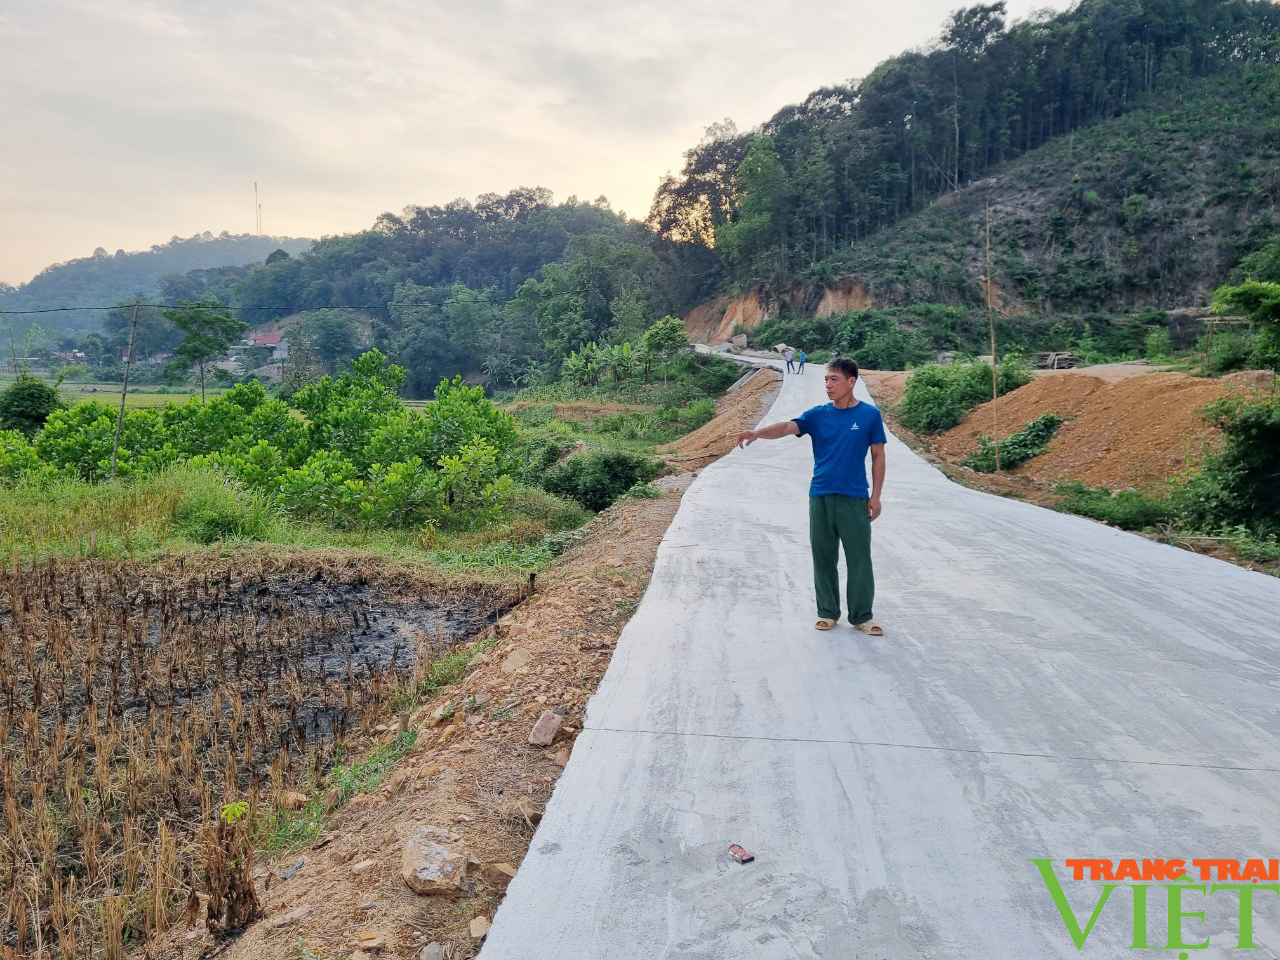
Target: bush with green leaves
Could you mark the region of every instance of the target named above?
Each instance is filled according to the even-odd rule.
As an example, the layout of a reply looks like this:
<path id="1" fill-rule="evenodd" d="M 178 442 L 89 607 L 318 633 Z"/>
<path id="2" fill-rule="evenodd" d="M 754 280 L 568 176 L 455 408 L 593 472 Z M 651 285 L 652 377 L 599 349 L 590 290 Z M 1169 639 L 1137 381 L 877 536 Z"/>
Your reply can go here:
<path id="1" fill-rule="evenodd" d="M 662 468 L 656 460 L 636 454 L 613 450 L 603 450 L 574 455 L 546 472 L 541 485 L 550 492 L 574 500 L 588 510 L 600 511 L 612 504 L 617 498 L 637 484 L 651 481 L 660 475 Z"/>
<path id="2" fill-rule="evenodd" d="M 0 393 L 0 431 L 16 431 L 30 438 L 42 427 L 50 415 L 64 406 L 56 387 L 23 371 L 12 384 Z"/>
<path id="3" fill-rule="evenodd" d="M 24 434 L 16 430 L 0 430 L 0 485 L 11 485 L 18 481 L 38 474 L 48 468 L 40 459 L 31 443 Z"/>
<path id="4" fill-rule="evenodd" d="M 1171 332 L 1166 328 L 1158 328 L 1150 331 L 1147 335 L 1145 341 L 1145 358 L 1150 362 L 1155 363 L 1167 361 L 1173 354 L 1172 339 Z"/>
<path id="5" fill-rule="evenodd" d="M 548 470 L 560 461 L 581 442 L 577 431 L 565 421 L 553 421 L 542 425 L 522 431 L 515 449 L 516 466 L 515 474 L 522 482 L 536 485 L 540 483 Z"/>
<path id="6" fill-rule="evenodd" d="M 384 355 L 375 350 L 367 352 L 351 363 L 351 369 L 337 377 L 325 376 L 295 393 L 292 398 L 293 405 L 307 416 L 311 450 L 335 453 L 366 469 L 372 464 L 369 440 L 384 422 L 404 413 L 399 394 L 407 375 L 402 367 L 387 363 Z M 405 456 L 414 455 L 417 451 L 405 451 Z"/>
<path id="7" fill-rule="evenodd" d="M 1002 470 L 1014 468 L 1045 452 L 1049 443 L 1062 423 L 1062 417 L 1051 412 L 1040 415 L 1028 423 L 1025 427 L 1006 438 L 999 446 L 999 466 Z M 990 436 L 982 435 L 977 449 L 961 464 L 978 472 L 991 473 L 997 470 L 997 454 L 996 445 Z"/>
<path id="8" fill-rule="evenodd" d="M 1222 432 L 1225 441 L 1219 452 L 1207 458 L 1200 472 L 1180 483 L 1176 495 L 1179 521 L 1190 528 L 1213 531 L 1242 524 L 1265 533 L 1280 532 L 1280 432 L 1280 396 L 1247 399 L 1237 394 L 1229 394 L 1206 407 L 1204 417 Z"/>
<path id="9" fill-rule="evenodd" d="M 89 402 L 53 412 L 36 436 L 34 445 L 40 459 L 64 475 L 94 482 L 110 476 L 118 413 L 102 403 Z M 121 428 L 121 441 L 116 470 L 117 476 L 126 477 L 155 472 L 182 459 L 182 451 L 176 447 L 163 422 L 163 413 L 153 407 L 126 411 Z"/>
<path id="10" fill-rule="evenodd" d="M 1168 497 L 1132 490 L 1111 491 L 1105 488 L 1091 489 L 1076 482 L 1059 486 L 1058 491 L 1062 497 L 1057 506 L 1059 510 L 1095 519 L 1127 530 L 1146 530 L 1168 523 L 1173 519 L 1174 505 Z"/>
<path id="11" fill-rule="evenodd" d="M 1211 336 L 1207 334 L 1196 343 L 1196 350 L 1206 356 L 1203 367 L 1206 373 L 1218 375 L 1249 368 L 1253 344 L 1251 338 L 1239 332 L 1219 330 Z"/>
<path id="12" fill-rule="evenodd" d="M 279 502 L 291 516 L 314 520 L 336 527 L 353 527 L 360 516 L 361 503 L 365 498 L 365 486 L 356 465 L 336 451 L 321 450 L 312 454 L 300 467 L 286 470 L 279 481 Z"/>
<path id="13" fill-rule="evenodd" d="M 964 316 L 964 311 L 939 305 L 922 304 L 912 308 L 858 311 L 844 315 L 834 333 L 834 344 L 862 367 L 879 370 L 903 370 L 931 360 L 933 352 L 929 339 L 916 329 L 904 326 L 903 322 L 938 322 L 937 314 Z M 951 336 L 944 336 L 942 340 L 951 346 Z M 926 307 L 936 308 L 931 312 L 921 312 Z"/>
<path id="14" fill-rule="evenodd" d="M 966 364 L 926 364 L 916 369 L 908 380 L 902 401 L 897 410 L 897 418 L 909 429 L 923 433 L 937 433 L 947 430 L 959 423 L 969 411 L 992 397 L 993 378 L 991 366 L 985 363 Z M 997 381 L 998 395 L 1003 395 L 1030 382 L 1032 373 L 1021 360 L 1006 359 L 999 366 Z"/>

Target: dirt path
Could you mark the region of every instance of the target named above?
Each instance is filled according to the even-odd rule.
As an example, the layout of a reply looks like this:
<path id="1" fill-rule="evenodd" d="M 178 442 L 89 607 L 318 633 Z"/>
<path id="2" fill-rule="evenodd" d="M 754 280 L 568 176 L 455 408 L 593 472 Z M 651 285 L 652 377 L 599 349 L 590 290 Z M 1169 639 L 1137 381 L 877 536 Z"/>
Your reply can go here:
<path id="1" fill-rule="evenodd" d="M 538 593 L 503 618 L 480 642 L 489 648 L 472 660 L 466 679 L 409 718 L 419 733 L 414 749 L 375 792 L 356 796 L 334 819 L 334 830 L 318 846 L 281 857 L 261 871 L 259 890 L 268 916 L 229 944 L 218 945 L 201 929 L 176 932 L 151 955 L 185 960 L 216 955 L 231 960 L 296 960 L 300 957 L 418 958 L 420 954 L 460 960 L 474 956 L 477 931 L 493 916 L 508 881 L 524 857 L 536 823 L 581 729 L 584 705 L 603 676 L 618 637 L 647 587 L 657 548 L 694 474 L 660 479 L 661 497 L 621 500 L 580 531 L 580 540 L 538 582 Z M 667 455 L 680 469 L 696 470 L 732 449 L 735 434 L 758 421 L 771 404 L 781 378 L 771 371 L 759 371 L 721 399 L 716 418 L 673 446 Z M 401 875 L 402 852 L 410 836 L 425 833 L 470 858 L 469 892 L 455 896 L 421 896 L 410 891 Z M 563 710 L 553 743 L 545 749 L 528 744 L 529 731 L 547 709 Z M 389 728 L 380 741 L 389 742 L 396 732 Z M 286 881 L 283 872 L 303 861 Z"/>

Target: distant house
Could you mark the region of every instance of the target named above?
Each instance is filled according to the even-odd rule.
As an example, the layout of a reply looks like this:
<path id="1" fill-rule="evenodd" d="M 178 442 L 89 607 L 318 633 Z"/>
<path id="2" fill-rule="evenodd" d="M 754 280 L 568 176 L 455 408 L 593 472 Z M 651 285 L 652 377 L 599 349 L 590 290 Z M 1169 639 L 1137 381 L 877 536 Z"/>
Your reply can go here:
<path id="1" fill-rule="evenodd" d="M 272 358 L 276 361 L 282 361 L 288 359 L 288 342 L 281 333 L 260 333 L 252 335 L 252 345 L 258 347 L 267 347 L 272 349 Z"/>
<path id="2" fill-rule="evenodd" d="M 162 351 L 149 356 L 136 355 L 133 359 L 137 363 L 149 366 L 158 366 L 170 362 L 174 356 L 172 352 Z M 120 357 L 122 362 L 128 360 L 129 356 L 129 348 L 121 348 Z"/>
<path id="3" fill-rule="evenodd" d="M 72 351 L 54 352 L 51 355 L 53 359 L 68 364 L 79 363 L 84 362 L 87 358 L 84 352 L 77 350 Z"/>

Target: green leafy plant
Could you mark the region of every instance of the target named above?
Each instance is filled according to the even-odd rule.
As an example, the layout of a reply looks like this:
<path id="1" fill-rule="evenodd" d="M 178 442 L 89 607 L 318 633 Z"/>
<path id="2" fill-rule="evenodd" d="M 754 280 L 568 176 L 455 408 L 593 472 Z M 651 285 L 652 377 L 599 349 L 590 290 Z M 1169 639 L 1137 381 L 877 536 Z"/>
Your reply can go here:
<path id="1" fill-rule="evenodd" d="M 16 431 L 30 438 L 43 426 L 50 415 L 65 407 L 55 386 L 37 378 L 26 372 L 21 372 L 13 383 L 0 393 L 0 431 Z"/>
<path id="2" fill-rule="evenodd" d="M 992 368 L 984 363 L 943 365 L 927 364 L 916 369 L 908 381 L 897 415 L 903 424 L 912 430 L 924 433 L 938 433 L 955 426 L 970 410 L 992 397 Z M 1022 362 L 1006 360 L 1000 364 L 997 382 L 1000 396 L 1030 382 L 1031 373 Z"/>
<path id="3" fill-rule="evenodd" d="M 999 446 L 999 469 L 1011 469 L 1046 451 L 1049 443 L 1062 423 L 1062 419 L 1058 414 L 1050 412 L 1039 416 L 1001 442 Z M 979 472 L 990 473 L 996 470 L 996 444 L 988 435 L 982 435 L 976 450 L 961 464 Z"/>
<path id="4" fill-rule="evenodd" d="M 553 493 L 575 500 L 588 510 L 599 511 L 610 505 L 622 494 L 636 485 L 655 479 L 661 473 L 661 466 L 650 458 L 621 451 L 607 450 L 574 455 L 547 472 L 542 483 L 543 487 Z"/>

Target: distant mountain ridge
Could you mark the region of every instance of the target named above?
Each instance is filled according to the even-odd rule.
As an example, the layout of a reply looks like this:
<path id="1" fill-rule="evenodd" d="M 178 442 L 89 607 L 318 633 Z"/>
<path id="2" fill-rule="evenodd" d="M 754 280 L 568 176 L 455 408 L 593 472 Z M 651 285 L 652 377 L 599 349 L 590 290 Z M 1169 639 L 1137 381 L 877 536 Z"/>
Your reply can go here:
<path id="1" fill-rule="evenodd" d="M 34 279 L 15 288 L 0 283 L 0 311 L 10 312 L 62 308 L 102 308 L 134 296 L 153 297 L 159 294 L 161 277 L 186 274 L 191 271 L 260 264 L 278 248 L 293 256 L 310 249 L 315 241 L 303 238 L 221 233 L 216 235 L 206 231 L 188 238 L 173 237 L 168 243 L 153 245 L 150 250 L 130 252 L 118 249 L 113 256 L 100 246 L 92 255 L 45 267 Z M 63 332 L 95 330 L 100 326 L 100 310 L 88 309 L 38 315 L 34 318 L 19 315 L 10 318 L 22 328 L 34 319 L 44 326 Z"/>

